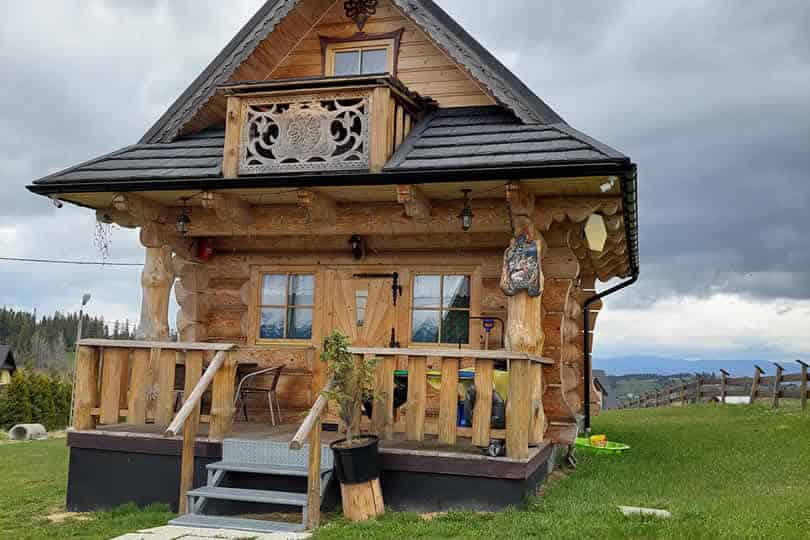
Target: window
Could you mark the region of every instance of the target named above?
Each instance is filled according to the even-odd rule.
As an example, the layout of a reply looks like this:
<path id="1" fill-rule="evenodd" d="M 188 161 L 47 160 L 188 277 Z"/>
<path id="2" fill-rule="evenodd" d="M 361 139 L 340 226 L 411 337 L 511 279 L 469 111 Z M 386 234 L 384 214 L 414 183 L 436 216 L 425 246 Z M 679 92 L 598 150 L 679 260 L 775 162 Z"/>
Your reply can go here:
<path id="1" fill-rule="evenodd" d="M 260 305 L 259 340 L 278 340 L 282 339 L 299 340 L 308 340 L 312 338 L 312 329 L 313 317 L 315 276 L 310 274 L 264 274 L 262 278 Z"/>
<path id="2" fill-rule="evenodd" d="M 394 57 L 395 39 L 385 39 L 383 40 L 339 42 L 328 43 L 325 47 L 325 76 L 344 76 L 394 73 Z"/>
<path id="3" fill-rule="evenodd" d="M 418 275 L 414 278 L 412 312 L 412 342 L 425 344 L 429 343 L 455 345 L 469 343 L 470 311 L 471 306 L 470 289 L 471 277 L 462 275 Z"/>

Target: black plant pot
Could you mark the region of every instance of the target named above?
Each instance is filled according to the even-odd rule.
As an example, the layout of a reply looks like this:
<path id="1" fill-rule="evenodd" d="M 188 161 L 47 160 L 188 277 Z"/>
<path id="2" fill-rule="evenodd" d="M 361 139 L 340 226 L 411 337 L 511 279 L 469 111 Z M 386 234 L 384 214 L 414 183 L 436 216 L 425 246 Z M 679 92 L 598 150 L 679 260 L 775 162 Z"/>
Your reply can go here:
<path id="1" fill-rule="evenodd" d="M 359 438 L 366 439 L 365 444 L 351 448 L 342 448 L 338 446 L 345 442 L 345 438 L 330 445 L 334 455 L 335 471 L 340 482 L 345 485 L 361 484 L 379 478 L 380 474 L 380 462 L 378 449 L 379 439 L 375 436 L 363 436 Z"/>

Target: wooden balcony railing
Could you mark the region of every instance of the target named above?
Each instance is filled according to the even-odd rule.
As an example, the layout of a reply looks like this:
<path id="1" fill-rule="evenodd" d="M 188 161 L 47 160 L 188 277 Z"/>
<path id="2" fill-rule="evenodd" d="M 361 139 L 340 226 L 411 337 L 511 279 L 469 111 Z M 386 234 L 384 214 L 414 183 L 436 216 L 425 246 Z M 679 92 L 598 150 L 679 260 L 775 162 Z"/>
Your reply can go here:
<path id="1" fill-rule="evenodd" d="M 487 447 L 493 438 L 506 440 L 508 457 L 519 459 L 529 458 L 529 446 L 542 443 L 548 424 L 544 413 L 542 397 L 545 390 L 542 365 L 554 363 L 549 359 L 516 352 L 444 349 L 435 350 L 376 348 L 350 348 L 350 352 L 366 359 L 374 358 L 379 360 L 375 373 L 375 390 L 382 400 L 373 407 L 370 431 L 384 440 L 392 440 L 395 433 L 403 433 L 408 441 L 423 441 L 426 435 L 436 435 L 442 444 L 455 445 L 458 437 L 469 437 L 476 446 Z M 329 402 L 321 395 L 318 399 L 290 444 L 290 449 L 299 450 L 309 441 L 309 482 L 308 487 L 310 528 L 318 527 L 320 502 L 321 423 Z M 458 427 L 458 394 L 459 372 L 462 363 L 475 366 L 476 398 L 472 428 Z M 491 429 L 492 399 L 494 388 L 494 367 L 497 360 L 506 361 L 510 372 L 506 416 L 506 428 L 502 430 Z M 434 365 L 441 364 L 441 375 L 438 422 L 427 422 L 427 363 Z M 394 422 L 394 397 L 395 373 L 398 363 L 408 367 L 408 395 L 404 422 Z"/>

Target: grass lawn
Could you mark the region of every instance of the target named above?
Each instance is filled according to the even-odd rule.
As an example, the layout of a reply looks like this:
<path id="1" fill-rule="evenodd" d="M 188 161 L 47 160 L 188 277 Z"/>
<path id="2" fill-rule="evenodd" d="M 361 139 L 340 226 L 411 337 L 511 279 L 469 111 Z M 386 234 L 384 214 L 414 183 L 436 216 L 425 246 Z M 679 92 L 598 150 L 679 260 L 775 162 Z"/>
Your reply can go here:
<path id="1" fill-rule="evenodd" d="M 64 512 L 68 456 L 65 439 L 56 439 L 48 441 L 10 444 L 0 439 L 0 538 L 27 539 L 52 539 L 73 538 L 107 540 L 119 535 L 141 529 L 165 524 L 172 516 L 167 507 L 161 506 L 142 510 L 132 507 L 124 507 L 108 513 L 94 514 L 53 522 L 47 518 Z"/>
<path id="2" fill-rule="evenodd" d="M 359 525 L 337 522 L 327 525 L 316 536 L 317 540 L 361 538 L 483 538 L 487 539 L 562 538 L 810 538 L 810 415 L 801 413 L 795 405 L 787 405 L 779 412 L 764 408 L 702 406 L 683 408 L 611 411 L 594 420 L 595 431 L 634 446 L 631 452 L 618 458 L 579 453 L 579 466 L 576 473 L 550 485 L 544 497 L 530 501 L 528 509 L 489 515 L 456 513 L 426 521 L 415 515 L 391 514 L 375 522 Z M 626 518 L 617 511 L 617 505 L 661 508 L 673 512 L 674 519 L 661 521 L 642 517 Z"/>
<path id="3" fill-rule="evenodd" d="M 427 521 L 416 515 L 393 513 L 375 522 L 353 525 L 336 519 L 317 532 L 315 539 L 432 538 L 499 538 L 807 538 L 810 521 L 810 414 L 803 414 L 790 402 L 777 412 L 764 407 L 712 406 L 606 412 L 595 421 L 594 429 L 633 446 L 632 452 L 618 458 L 579 454 L 579 468 L 574 474 L 553 483 L 543 497 L 531 500 L 527 509 L 494 514 L 454 513 Z M 64 510 L 67 454 L 64 439 L 40 443 L 0 444 L 0 538 L 71 538 L 106 539 L 142 528 L 163 525 L 171 516 L 166 508 L 158 507 L 140 511 L 130 508 L 88 516 L 86 521 L 69 520 L 52 524 L 46 517 Z M 671 520 L 623 517 L 615 507 L 620 504 L 668 509 L 675 515 Z"/>

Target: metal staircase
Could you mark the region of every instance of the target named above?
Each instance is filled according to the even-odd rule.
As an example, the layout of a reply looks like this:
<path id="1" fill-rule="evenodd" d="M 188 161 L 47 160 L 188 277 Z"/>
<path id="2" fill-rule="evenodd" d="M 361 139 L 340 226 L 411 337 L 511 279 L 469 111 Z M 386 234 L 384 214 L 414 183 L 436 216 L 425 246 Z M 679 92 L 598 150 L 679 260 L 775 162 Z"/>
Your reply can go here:
<path id="1" fill-rule="evenodd" d="M 259 477 L 271 483 L 276 479 L 283 485 L 285 480 L 307 478 L 308 474 L 307 458 L 309 453 L 307 447 L 302 451 L 291 451 L 288 443 L 258 440 L 228 439 L 223 442 L 223 461 L 207 465 L 207 485 L 188 492 L 188 514 L 171 521 L 171 525 L 190 527 L 226 529 L 265 533 L 274 532 L 300 532 L 306 529 L 308 511 L 306 492 L 284 490 L 250 489 L 224 486 L 231 476 L 255 480 Z M 264 508 L 270 507 L 301 508 L 302 524 L 268 521 L 212 514 L 208 511 L 218 503 L 225 504 L 232 508 L 247 509 L 252 505 L 260 505 Z M 321 497 L 322 499 L 332 477 L 333 463 L 332 452 L 324 445 L 321 454 Z"/>

